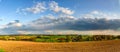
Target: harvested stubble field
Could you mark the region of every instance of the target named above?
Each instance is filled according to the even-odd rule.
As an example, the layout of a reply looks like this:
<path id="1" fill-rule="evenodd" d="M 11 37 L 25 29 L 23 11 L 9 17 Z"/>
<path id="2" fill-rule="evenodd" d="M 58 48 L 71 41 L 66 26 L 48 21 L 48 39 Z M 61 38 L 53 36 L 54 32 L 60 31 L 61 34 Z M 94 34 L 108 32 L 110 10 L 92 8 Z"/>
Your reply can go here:
<path id="1" fill-rule="evenodd" d="M 112 40 L 108 41 L 98 41 L 84 42 L 76 42 L 62 43 L 46 43 L 32 42 L 18 41 L 0 41 L 0 48 L 2 48 L 7 52 L 120 52 L 120 40 Z"/>

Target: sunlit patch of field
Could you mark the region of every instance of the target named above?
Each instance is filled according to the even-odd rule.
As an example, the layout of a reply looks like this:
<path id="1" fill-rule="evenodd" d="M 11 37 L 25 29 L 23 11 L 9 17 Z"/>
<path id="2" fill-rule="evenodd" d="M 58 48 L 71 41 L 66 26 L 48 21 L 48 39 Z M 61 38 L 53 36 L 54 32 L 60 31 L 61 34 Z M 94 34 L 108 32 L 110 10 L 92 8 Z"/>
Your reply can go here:
<path id="1" fill-rule="evenodd" d="M 119 52 L 120 50 L 120 40 L 111 40 L 109 41 L 98 41 L 84 42 L 76 42 L 62 43 L 46 43 L 32 42 L 18 41 L 0 41 L 0 48 L 4 49 L 6 52 Z"/>

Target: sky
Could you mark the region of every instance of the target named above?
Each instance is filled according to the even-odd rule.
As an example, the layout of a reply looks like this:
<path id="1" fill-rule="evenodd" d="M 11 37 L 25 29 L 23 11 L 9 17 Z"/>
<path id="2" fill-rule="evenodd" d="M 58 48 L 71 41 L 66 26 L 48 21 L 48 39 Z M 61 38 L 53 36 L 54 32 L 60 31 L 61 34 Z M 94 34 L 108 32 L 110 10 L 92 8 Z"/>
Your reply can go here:
<path id="1" fill-rule="evenodd" d="M 120 21 L 120 0 L 0 0 L 0 34 L 48 34 L 52 33 L 53 34 L 64 33 L 68 33 L 73 32 L 79 34 L 81 34 L 77 32 L 83 31 L 98 30 L 115 30 L 119 31 L 120 27 L 119 23 Z"/>

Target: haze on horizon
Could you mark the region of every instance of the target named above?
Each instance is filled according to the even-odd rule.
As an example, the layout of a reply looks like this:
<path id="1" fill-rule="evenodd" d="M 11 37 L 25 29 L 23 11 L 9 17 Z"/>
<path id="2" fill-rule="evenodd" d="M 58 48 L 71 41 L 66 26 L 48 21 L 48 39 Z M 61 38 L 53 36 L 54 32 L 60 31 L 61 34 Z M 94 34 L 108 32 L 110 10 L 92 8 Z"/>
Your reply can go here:
<path id="1" fill-rule="evenodd" d="M 119 35 L 120 25 L 120 0 L 0 0 L 0 34 L 112 34 Z"/>

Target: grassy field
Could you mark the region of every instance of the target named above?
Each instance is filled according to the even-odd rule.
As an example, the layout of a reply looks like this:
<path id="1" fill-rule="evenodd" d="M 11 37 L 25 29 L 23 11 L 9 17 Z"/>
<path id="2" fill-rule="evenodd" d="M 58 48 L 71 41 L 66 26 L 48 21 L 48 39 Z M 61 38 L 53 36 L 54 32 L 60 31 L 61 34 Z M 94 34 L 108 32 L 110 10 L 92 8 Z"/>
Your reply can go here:
<path id="1" fill-rule="evenodd" d="M 97 41 L 83 42 L 73 42 L 59 43 L 46 43 L 32 42 L 18 41 L 0 41 L 0 48 L 2 48 L 7 52 L 119 52 L 120 50 L 120 40 L 110 40 L 108 41 Z"/>

